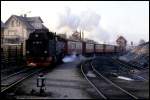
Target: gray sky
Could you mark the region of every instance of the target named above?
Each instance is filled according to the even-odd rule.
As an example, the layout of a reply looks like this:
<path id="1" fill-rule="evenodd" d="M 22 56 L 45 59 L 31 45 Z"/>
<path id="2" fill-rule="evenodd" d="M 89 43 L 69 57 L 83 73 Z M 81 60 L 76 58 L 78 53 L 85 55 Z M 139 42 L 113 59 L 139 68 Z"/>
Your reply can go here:
<path id="1" fill-rule="evenodd" d="M 118 35 L 123 35 L 129 42 L 133 41 L 134 43 L 138 43 L 140 39 L 145 39 L 143 40 L 149 41 L 149 2 L 147 1 L 93 1 L 42 1 L 1 1 L 1 19 L 4 23 L 12 14 L 19 15 L 23 14 L 29 11 L 32 13 L 28 13 L 27 16 L 41 16 L 42 20 L 44 21 L 44 25 L 46 25 L 50 30 L 58 32 L 67 32 L 68 34 L 76 28 L 81 29 L 85 31 L 85 37 L 101 42 L 112 43 L 115 41 Z M 62 26 L 59 29 L 58 26 Z M 86 29 L 89 28 L 90 30 Z"/>

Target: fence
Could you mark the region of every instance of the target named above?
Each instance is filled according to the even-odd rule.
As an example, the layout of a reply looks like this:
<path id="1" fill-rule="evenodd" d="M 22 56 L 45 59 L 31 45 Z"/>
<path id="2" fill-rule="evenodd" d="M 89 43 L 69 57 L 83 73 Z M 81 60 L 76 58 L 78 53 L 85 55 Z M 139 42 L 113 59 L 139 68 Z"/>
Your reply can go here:
<path id="1" fill-rule="evenodd" d="M 3 44 L 1 48 L 1 67 L 3 68 L 9 66 L 20 65 L 24 64 L 23 49 L 23 44 Z"/>

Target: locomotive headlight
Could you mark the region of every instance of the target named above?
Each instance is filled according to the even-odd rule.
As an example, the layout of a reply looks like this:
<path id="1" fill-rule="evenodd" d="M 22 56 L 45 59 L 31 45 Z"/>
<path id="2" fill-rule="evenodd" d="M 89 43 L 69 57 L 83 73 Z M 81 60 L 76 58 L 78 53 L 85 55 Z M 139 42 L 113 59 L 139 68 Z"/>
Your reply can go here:
<path id="1" fill-rule="evenodd" d="M 35 42 L 32 43 L 35 44 Z"/>
<path id="2" fill-rule="evenodd" d="M 38 40 L 36 43 L 39 44 Z"/>
<path id="3" fill-rule="evenodd" d="M 44 51 L 45 54 L 47 54 L 47 51 Z"/>
<path id="4" fill-rule="evenodd" d="M 40 35 L 36 34 L 35 33 L 35 37 L 38 37 Z"/>
<path id="5" fill-rule="evenodd" d="M 27 55 L 28 54 L 31 52 L 27 51 Z"/>

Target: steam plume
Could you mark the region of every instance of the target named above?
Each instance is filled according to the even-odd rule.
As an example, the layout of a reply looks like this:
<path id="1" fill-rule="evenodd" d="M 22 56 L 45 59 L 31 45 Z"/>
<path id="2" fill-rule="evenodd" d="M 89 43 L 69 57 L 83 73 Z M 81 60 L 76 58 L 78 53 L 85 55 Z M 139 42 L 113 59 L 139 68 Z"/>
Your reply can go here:
<path id="1" fill-rule="evenodd" d="M 103 29 L 100 25 L 100 22 L 101 16 L 97 14 L 97 13 L 93 11 L 88 9 L 88 10 L 81 12 L 81 14 L 79 15 L 72 14 L 71 10 L 69 7 L 65 8 L 65 12 L 64 12 L 60 14 L 59 15 L 59 24 L 57 28 L 57 30 L 63 30 L 62 32 L 67 29 L 69 31 L 71 30 L 72 32 L 78 29 L 83 30 L 81 31 L 85 31 L 89 34 L 86 34 L 87 38 L 91 37 L 91 35 L 94 39 L 95 38 L 99 41 L 107 41 L 109 38 L 109 33 Z M 99 39 L 101 40 L 98 40 Z"/>

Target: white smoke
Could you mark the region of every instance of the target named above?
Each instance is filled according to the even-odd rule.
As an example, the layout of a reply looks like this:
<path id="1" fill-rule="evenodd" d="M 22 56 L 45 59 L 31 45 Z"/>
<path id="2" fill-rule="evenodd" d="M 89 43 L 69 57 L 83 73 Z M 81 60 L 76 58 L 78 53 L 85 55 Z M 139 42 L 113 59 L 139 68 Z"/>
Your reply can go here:
<path id="1" fill-rule="evenodd" d="M 65 63 L 72 62 L 77 60 L 77 57 L 75 53 L 69 56 L 66 56 L 61 60 Z"/>
<path id="2" fill-rule="evenodd" d="M 94 30 L 92 30 L 93 35 L 95 35 L 95 40 L 99 42 L 102 42 L 102 43 L 108 43 L 109 42 L 109 38 L 110 38 L 109 33 L 105 30 L 99 26 L 98 27 L 94 28 Z M 94 36 L 93 37 L 94 37 Z M 98 38 L 97 38 L 98 37 Z"/>
<path id="3" fill-rule="evenodd" d="M 84 31 L 88 32 L 84 35 L 91 39 L 91 36 L 99 41 L 108 41 L 109 39 L 109 33 L 103 29 L 100 25 L 100 21 L 101 17 L 97 13 L 93 11 L 88 9 L 88 10 L 81 12 L 81 14 L 79 15 L 72 14 L 71 10 L 68 6 L 66 9 L 65 7 L 65 12 L 63 12 L 60 14 L 59 15 L 59 26 L 58 24 L 57 30 L 59 30 L 59 32 L 67 33 L 67 31 L 70 32 L 72 31 L 73 32 L 78 29 Z"/>
<path id="4" fill-rule="evenodd" d="M 98 27 L 100 19 L 100 16 L 94 12 L 90 10 L 88 10 L 83 12 L 82 12 L 80 16 L 80 21 L 79 28 L 86 31 L 91 31 L 96 27 Z"/>
<path id="5" fill-rule="evenodd" d="M 59 24 L 57 28 L 58 29 L 60 29 L 64 27 L 68 27 L 69 28 L 73 31 L 74 31 L 78 28 L 80 20 L 79 17 L 71 13 L 71 9 L 69 8 L 65 8 L 65 12 L 60 14 L 59 17 Z"/>

